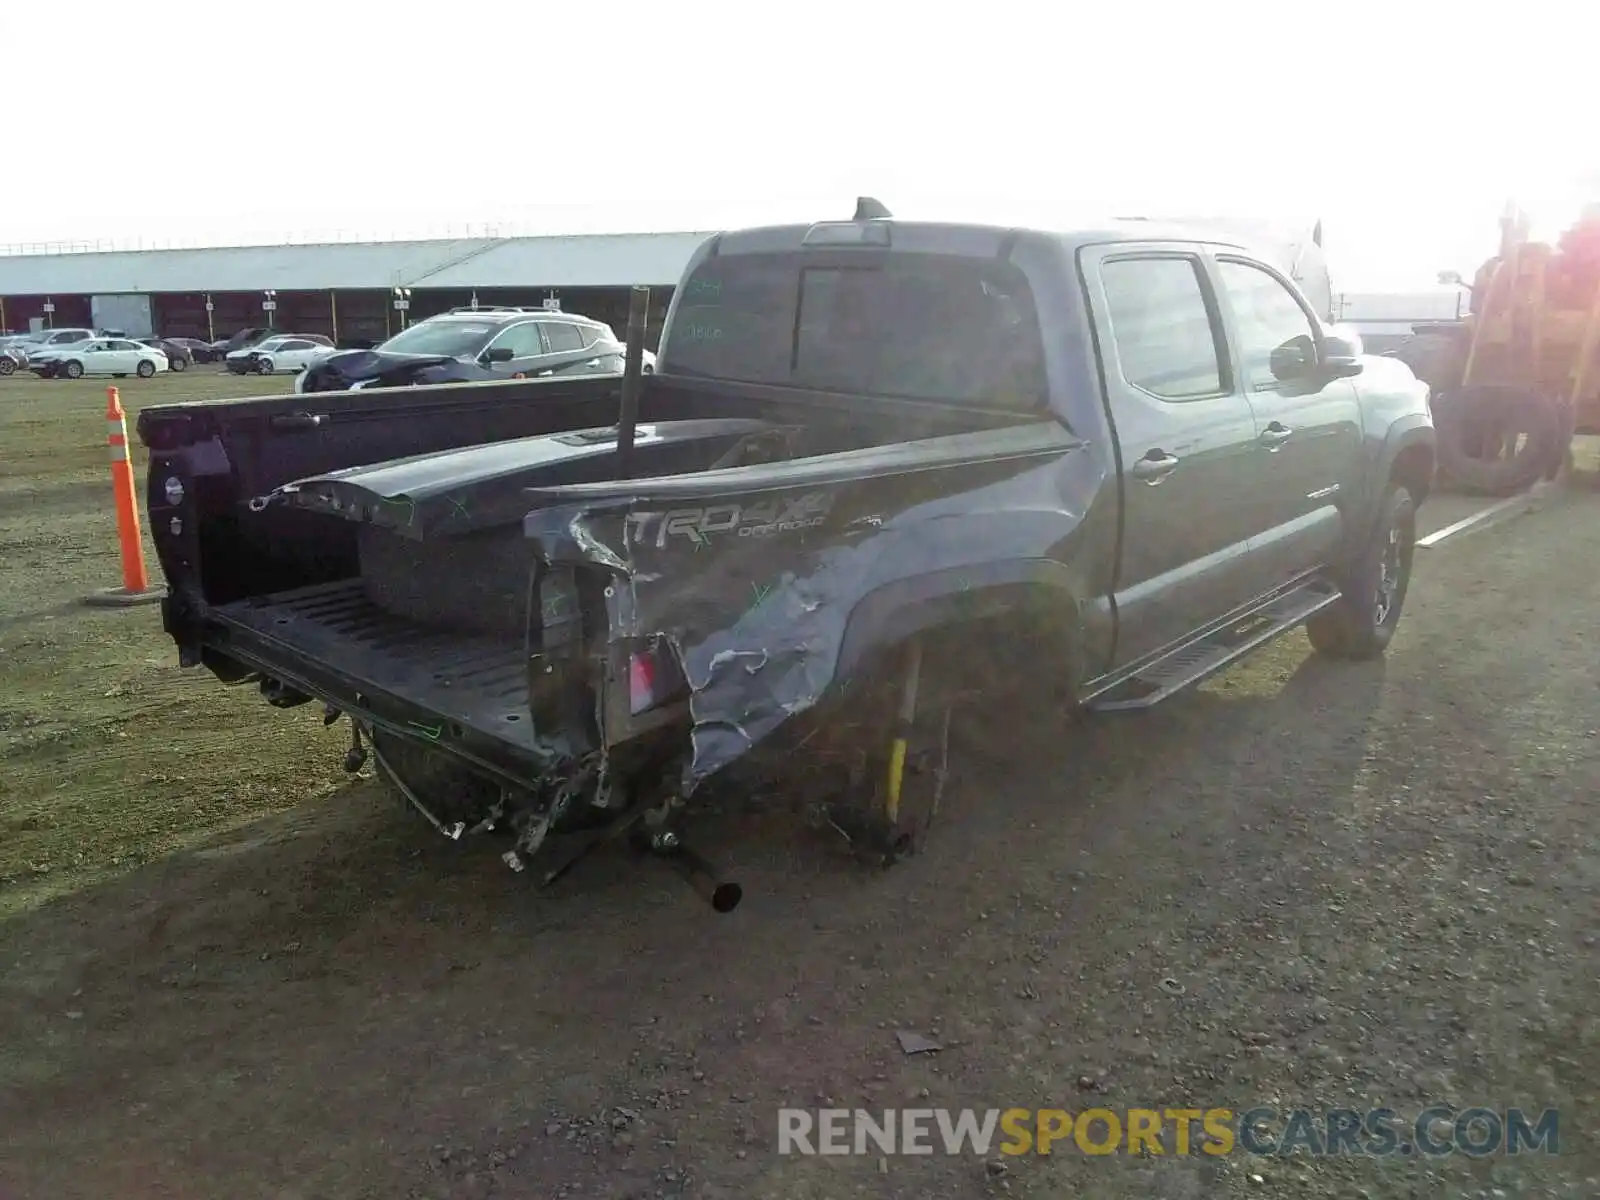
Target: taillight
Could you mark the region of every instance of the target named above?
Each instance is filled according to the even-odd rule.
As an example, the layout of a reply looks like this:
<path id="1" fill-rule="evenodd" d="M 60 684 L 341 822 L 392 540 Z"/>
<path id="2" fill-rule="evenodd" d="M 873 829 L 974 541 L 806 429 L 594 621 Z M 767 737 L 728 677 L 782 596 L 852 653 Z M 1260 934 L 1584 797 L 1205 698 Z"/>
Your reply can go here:
<path id="1" fill-rule="evenodd" d="M 630 715 L 637 715 L 658 707 L 678 697 L 685 689 L 686 685 L 676 660 L 669 647 L 659 643 L 644 651 L 630 655 L 629 661 L 629 681 Z"/>

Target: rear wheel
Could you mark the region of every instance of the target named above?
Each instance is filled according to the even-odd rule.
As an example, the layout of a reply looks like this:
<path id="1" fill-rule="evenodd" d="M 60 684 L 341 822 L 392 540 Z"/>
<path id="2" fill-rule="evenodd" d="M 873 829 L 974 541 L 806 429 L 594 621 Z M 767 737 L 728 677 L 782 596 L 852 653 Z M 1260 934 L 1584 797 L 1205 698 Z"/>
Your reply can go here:
<path id="1" fill-rule="evenodd" d="M 136 371 L 137 375 L 141 378 L 151 378 L 156 372 L 156 368 L 154 363 L 148 360 L 142 360 L 137 364 Z"/>
<path id="2" fill-rule="evenodd" d="M 1378 518 L 1367 544 L 1340 581 L 1342 594 L 1340 600 L 1307 622 L 1307 635 L 1317 652 L 1339 658 L 1365 660 L 1383 655 L 1397 626 L 1410 581 L 1416 540 L 1415 507 L 1411 494 L 1401 485 L 1390 483 L 1381 498 Z"/>
<path id="3" fill-rule="evenodd" d="M 176 357 L 169 360 L 169 370 L 180 372 L 186 370 L 188 363 L 183 357 Z"/>

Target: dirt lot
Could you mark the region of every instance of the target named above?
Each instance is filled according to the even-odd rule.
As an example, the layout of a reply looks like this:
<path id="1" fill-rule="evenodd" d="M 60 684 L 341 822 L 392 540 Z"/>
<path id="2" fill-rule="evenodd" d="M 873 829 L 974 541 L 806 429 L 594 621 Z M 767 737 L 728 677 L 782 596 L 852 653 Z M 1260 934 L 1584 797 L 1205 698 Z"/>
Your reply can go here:
<path id="1" fill-rule="evenodd" d="M 98 386 L 0 382 L 0 1198 L 689 1197 L 796 1200 L 848 1197 L 1592 1197 L 1600 1194 L 1596 800 L 1600 739 L 1593 619 L 1600 606 L 1600 497 L 1583 487 L 1546 499 L 1534 513 L 1420 554 L 1406 620 L 1386 662 L 1357 668 L 1314 662 L 1299 635 L 1153 715 L 1091 724 L 1067 737 L 1044 715 L 962 723 L 941 827 L 923 855 L 886 873 L 865 873 L 779 815 L 731 814 L 708 838 L 747 889 L 742 908 L 718 918 L 669 875 L 596 858 L 548 896 L 507 872 L 488 844 L 449 845 L 367 782 L 347 782 L 338 733 L 176 666 L 153 609 L 90 611 L 77 598 L 117 580 Z M 1088 1157 L 1069 1147 L 992 1167 L 975 1158 L 798 1158 L 775 1153 L 779 1106 L 907 1106 L 1393 1108 L 1408 1118 L 1430 1103 L 1560 1110 L 1560 1155 L 1446 1159 Z M 245 389 L 198 374 L 123 387 L 128 404 Z M 905 1056 L 897 1029 L 937 1037 L 942 1052 Z M 1471 507 L 1454 498 L 1427 515 L 1437 528 Z"/>

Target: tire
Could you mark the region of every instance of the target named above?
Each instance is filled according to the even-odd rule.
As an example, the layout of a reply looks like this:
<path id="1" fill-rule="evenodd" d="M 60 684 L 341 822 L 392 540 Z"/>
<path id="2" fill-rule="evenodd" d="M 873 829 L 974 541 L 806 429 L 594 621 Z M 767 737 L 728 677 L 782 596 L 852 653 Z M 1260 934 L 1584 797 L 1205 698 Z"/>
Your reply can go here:
<path id="1" fill-rule="evenodd" d="M 1455 490 L 1477 495 L 1504 497 L 1524 491 L 1552 471 L 1558 471 L 1570 439 L 1564 405 L 1535 392 L 1509 387 L 1475 386 L 1437 397 L 1434 407 L 1440 473 Z M 1511 457 L 1504 457 L 1502 448 L 1508 438 L 1519 445 Z"/>
<path id="2" fill-rule="evenodd" d="M 1409 492 L 1401 485 L 1390 483 L 1381 497 L 1378 516 L 1369 540 L 1341 580 L 1341 600 L 1310 619 L 1305 629 L 1315 651 L 1331 657 L 1353 660 L 1368 660 L 1383 656 L 1399 621 L 1411 577 L 1416 541 L 1415 504 Z"/>
<path id="3" fill-rule="evenodd" d="M 274 369 L 274 365 L 271 359 L 265 357 L 256 359 L 255 368 L 257 373 L 263 375 L 269 375 L 273 373 Z"/>
<path id="4" fill-rule="evenodd" d="M 177 372 L 181 372 L 187 369 L 188 364 L 186 360 L 181 357 L 177 357 L 169 360 L 169 370 Z"/>
<path id="5" fill-rule="evenodd" d="M 60 368 L 60 372 L 70 379 L 76 379 L 81 378 L 84 372 L 83 364 L 76 360 L 70 360 Z"/>
<path id="6" fill-rule="evenodd" d="M 8 357 L 0 357 L 0 376 L 8 376 L 13 374 L 16 369 L 15 361 Z"/>
<path id="7" fill-rule="evenodd" d="M 460 534 L 428 545 L 383 528 L 362 524 L 356 539 L 366 597 L 383 610 L 422 625 L 483 635 L 520 637 L 526 632 L 529 579 L 536 562 L 516 526 Z M 544 637 L 552 645 L 559 641 L 556 629 L 547 627 Z M 569 596 L 570 613 L 577 613 L 575 598 Z"/>
<path id="8" fill-rule="evenodd" d="M 141 360 L 136 367 L 136 374 L 141 378 L 147 379 L 152 377 L 156 372 L 155 364 L 147 360 Z"/>

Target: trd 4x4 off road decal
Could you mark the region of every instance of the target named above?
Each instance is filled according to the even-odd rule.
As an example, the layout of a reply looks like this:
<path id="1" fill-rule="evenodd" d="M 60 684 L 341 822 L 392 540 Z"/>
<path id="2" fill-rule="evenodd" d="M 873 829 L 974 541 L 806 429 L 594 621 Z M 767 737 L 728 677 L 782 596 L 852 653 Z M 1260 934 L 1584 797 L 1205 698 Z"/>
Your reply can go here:
<path id="1" fill-rule="evenodd" d="M 682 538 L 696 544 L 707 543 L 709 535 L 734 531 L 738 537 L 761 537 L 822 525 L 831 508 L 833 499 L 831 492 L 817 491 L 794 497 L 784 497 L 745 504 L 731 503 L 714 504 L 659 512 L 638 512 L 628 515 L 629 541 L 636 543 L 653 542 L 657 548 L 664 548 L 671 538 Z"/>

